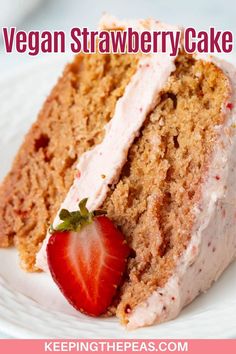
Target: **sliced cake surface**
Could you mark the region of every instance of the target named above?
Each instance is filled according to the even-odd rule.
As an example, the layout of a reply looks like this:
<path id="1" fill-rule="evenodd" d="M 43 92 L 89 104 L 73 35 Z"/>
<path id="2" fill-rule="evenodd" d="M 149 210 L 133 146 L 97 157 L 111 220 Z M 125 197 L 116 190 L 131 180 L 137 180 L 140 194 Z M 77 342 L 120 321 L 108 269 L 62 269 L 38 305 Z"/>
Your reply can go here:
<path id="1" fill-rule="evenodd" d="M 132 251 L 129 258 L 123 284 L 119 288 L 107 313 L 117 315 L 128 328 L 135 328 L 171 319 L 177 316 L 181 309 L 212 284 L 236 257 L 236 236 L 234 230 L 236 210 L 235 204 L 236 190 L 236 160 L 234 153 L 236 142 L 236 71 L 232 66 L 211 57 L 189 56 L 181 47 L 177 57 L 157 55 L 104 55 L 79 56 L 70 64 L 46 103 L 36 123 L 29 133 L 15 161 L 12 170 L 3 183 L 0 193 L 0 207 L 2 230 L 1 240 L 3 246 L 14 240 L 20 251 L 23 266 L 29 270 L 48 269 L 46 249 L 51 234 L 46 232 L 51 221 L 55 228 L 59 223 L 59 212 L 63 207 L 72 212 L 83 198 L 88 198 L 87 205 L 90 211 L 100 208 L 107 211 L 107 216 L 124 235 Z M 139 30 L 180 29 L 153 20 L 122 22 L 106 16 L 100 25 L 104 29 L 124 29 L 131 26 Z M 43 245 L 37 255 L 36 267 L 35 256 L 44 239 Z M 33 217 L 26 212 L 33 209 Z M 19 210 L 20 202 L 25 207 Z M 17 221 L 12 225 L 13 217 Z"/>
<path id="2" fill-rule="evenodd" d="M 104 126 L 112 117 L 117 99 L 122 95 L 125 88 L 136 68 L 136 59 L 128 55 L 110 55 L 96 54 L 94 55 L 78 55 L 71 64 L 67 66 L 62 76 L 45 103 L 36 121 L 25 138 L 25 140 L 16 157 L 11 170 L 1 185 L 0 190 L 0 246 L 5 247 L 14 242 L 19 250 L 21 261 L 21 266 L 28 271 L 35 271 L 35 256 L 58 209 L 73 181 L 76 171 L 75 167 L 79 156 L 85 151 L 101 141 L 104 134 Z"/>

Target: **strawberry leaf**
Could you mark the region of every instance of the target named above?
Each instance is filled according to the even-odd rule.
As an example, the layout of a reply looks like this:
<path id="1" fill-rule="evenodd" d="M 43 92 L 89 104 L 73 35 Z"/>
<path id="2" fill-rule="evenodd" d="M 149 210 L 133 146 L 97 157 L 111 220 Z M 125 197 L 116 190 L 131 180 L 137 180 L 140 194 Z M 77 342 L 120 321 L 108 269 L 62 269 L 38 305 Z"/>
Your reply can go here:
<path id="1" fill-rule="evenodd" d="M 106 212 L 102 210 L 97 210 L 90 212 L 89 211 L 86 206 L 88 199 L 87 197 L 79 202 L 79 210 L 75 211 L 71 211 L 71 212 L 66 209 L 62 209 L 59 214 L 59 218 L 63 221 L 56 228 L 50 227 L 50 232 L 52 233 L 56 231 L 78 231 L 85 226 L 92 223 L 93 219 L 96 217 L 106 214 Z"/>
<path id="2" fill-rule="evenodd" d="M 87 217 L 89 213 L 89 212 L 86 206 L 88 198 L 84 198 L 86 199 L 81 200 L 79 204 L 80 213 L 82 217 Z"/>
<path id="3" fill-rule="evenodd" d="M 70 216 L 70 212 L 68 210 L 64 209 L 63 208 L 60 212 L 59 216 L 61 220 L 65 220 L 69 218 Z"/>
<path id="4" fill-rule="evenodd" d="M 96 209 L 93 213 L 93 215 L 96 216 L 94 217 L 103 215 L 107 214 L 107 212 L 103 210 L 99 209 L 97 211 Z"/>
<path id="5" fill-rule="evenodd" d="M 58 231 L 69 231 L 73 230 L 72 225 L 69 221 L 64 221 L 64 222 L 58 225 L 56 229 Z"/>

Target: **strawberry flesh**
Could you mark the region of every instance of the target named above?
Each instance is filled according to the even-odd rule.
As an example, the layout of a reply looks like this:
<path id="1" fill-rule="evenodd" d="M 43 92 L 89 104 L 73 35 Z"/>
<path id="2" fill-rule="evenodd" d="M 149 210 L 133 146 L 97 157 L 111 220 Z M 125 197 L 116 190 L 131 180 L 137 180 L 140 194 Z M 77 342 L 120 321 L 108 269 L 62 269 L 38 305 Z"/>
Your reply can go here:
<path id="1" fill-rule="evenodd" d="M 130 249 L 127 244 L 123 235 L 106 216 L 99 216 L 94 218 L 92 222 L 78 231 L 55 231 L 50 238 L 47 247 L 47 255 L 49 268 L 53 278 L 63 294 L 73 307 L 82 312 L 94 316 L 98 316 L 104 313 L 112 302 L 114 295 L 116 294 L 117 288 L 121 283 L 126 268 L 127 258 L 130 253 Z"/>

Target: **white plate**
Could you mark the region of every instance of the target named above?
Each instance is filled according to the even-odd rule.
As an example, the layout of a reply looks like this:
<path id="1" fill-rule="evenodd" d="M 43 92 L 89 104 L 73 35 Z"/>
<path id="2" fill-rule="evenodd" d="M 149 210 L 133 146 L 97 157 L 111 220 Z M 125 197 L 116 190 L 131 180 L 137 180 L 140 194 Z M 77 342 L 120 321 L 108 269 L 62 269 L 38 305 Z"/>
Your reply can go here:
<path id="1" fill-rule="evenodd" d="M 182 312 L 180 316 L 173 321 L 159 325 L 130 332 L 121 327 L 116 319 L 95 319 L 82 315 L 74 310 L 66 301 L 60 293 L 49 276 L 45 274 L 26 274 L 18 266 L 18 261 L 15 249 L 0 249 L 0 331 L 17 338 L 165 338 L 231 338 L 236 337 L 236 284 L 235 280 L 236 268 L 236 263 L 232 264 L 217 283 L 206 294 L 202 295 Z M 64 60 L 53 59 L 48 61 L 37 63 L 23 71 L 0 80 L 0 129 L 1 133 L 0 142 L 0 178 L 1 180 L 9 168 L 13 157 L 19 146 L 26 131 L 34 119 L 42 103 L 61 70 Z"/>

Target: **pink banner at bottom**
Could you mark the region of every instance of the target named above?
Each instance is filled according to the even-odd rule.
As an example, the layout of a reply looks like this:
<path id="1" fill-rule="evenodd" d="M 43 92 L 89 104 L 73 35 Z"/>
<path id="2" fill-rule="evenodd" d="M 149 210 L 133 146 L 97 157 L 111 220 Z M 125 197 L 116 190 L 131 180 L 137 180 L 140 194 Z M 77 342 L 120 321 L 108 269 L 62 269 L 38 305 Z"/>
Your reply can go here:
<path id="1" fill-rule="evenodd" d="M 31 354 L 56 353 L 107 353 L 122 353 L 139 352 L 151 353 L 155 352 L 164 353 L 175 353 L 204 354 L 236 354 L 236 339 L 222 340 L 164 340 L 165 339 L 159 340 L 154 339 L 146 340 L 70 340 L 66 339 L 58 340 L 8 340 L 2 339 L 0 342 L 0 353 L 5 354 L 14 354 L 18 353 Z"/>

